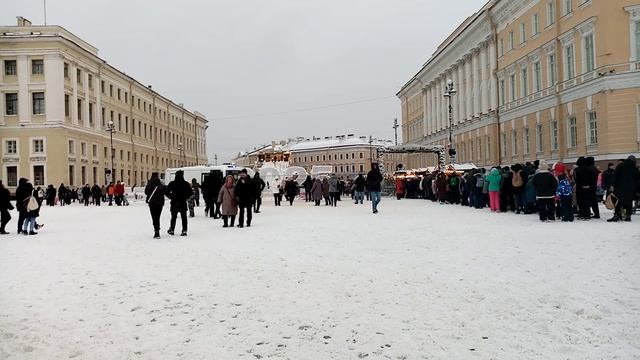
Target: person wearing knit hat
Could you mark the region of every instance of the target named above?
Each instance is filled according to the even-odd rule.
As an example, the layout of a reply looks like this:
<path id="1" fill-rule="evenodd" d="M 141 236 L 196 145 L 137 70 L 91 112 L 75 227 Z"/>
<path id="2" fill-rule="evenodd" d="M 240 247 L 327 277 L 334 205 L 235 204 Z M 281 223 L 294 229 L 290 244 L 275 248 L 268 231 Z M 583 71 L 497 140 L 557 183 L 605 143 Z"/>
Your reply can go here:
<path id="1" fill-rule="evenodd" d="M 555 221 L 554 207 L 557 185 L 557 181 L 554 175 L 549 172 L 549 168 L 547 162 L 543 160 L 539 160 L 538 171 L 533 178 L 533 183 L 536 193 L 536 202 L 538 203 L 540 220 L 544 222 Z"/>
<path id="2" fill-rule="evenodd" d="M 566 166 L 561 162 L 557 162 L 554 166 L 554 173 L 556 176 L 560 176 L 560 175 L 565 173 L 566 169 Z"/>

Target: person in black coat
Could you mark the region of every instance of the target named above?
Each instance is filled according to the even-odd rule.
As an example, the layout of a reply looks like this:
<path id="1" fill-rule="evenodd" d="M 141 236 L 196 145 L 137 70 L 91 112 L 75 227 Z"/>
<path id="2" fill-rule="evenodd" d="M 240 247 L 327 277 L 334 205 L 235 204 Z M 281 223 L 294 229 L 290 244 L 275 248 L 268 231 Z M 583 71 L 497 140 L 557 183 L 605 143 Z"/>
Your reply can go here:
<path id="1" fill-rule="evenodd" d="M 262 192 L 266 186 L 265 182 L 261 178 L 259 172 L 256 172 L 252 180 L 255 187 L 255 205 L 254 212 L 256 213 L 260 213 L 260 207 L 262 203 Z"/>
<path id="2" fill-rule="evenodd" d="M 8 189 L 4 187 L 0 179 L 0 234 L 8 234 L 5 228 L 7 223 L 11 220 L 11 216 L 9 211 L 14 209 L 14 208 L 10 201 L 10 194 Z"/>
<path id="3" fill-rule="evenodd" d="M 256 188 L 252 180 L 248 175 L 246 169 L 242 169 L 238 180 L 235 185 L 235 192 L 234 192 L 238 206 L 240 211 L 239 216 L 239 222 L 237 227 L 241 228 L 244 227 L 244 216 L 246 210 L 247 227 L 251 227 L 252 215 L 252 208 L 256 192 Z"/>
<path id="4" fill-rule="evenodd" d="M 18 220 L 18 229 L 17 233 L 19 234 L 23 232 L 22 228 L 27 211 L 26 207 L 25 200 L 31 196 L 33 192 L 33 187 L 26 178 L 20 178 L 19 181 L 18 186 L 16 189 L 16 207 L 18 211 L 19 215 Z"/>
<path id="5" fill-rule="evenodd" d="M 536 194 L 536 201 L 539 209 L 539 217 L 542 222 L 555 221 L 554 207 L 556 192 L 558 183 L 555 177 L 548 169 L 548 165 L 544 160 L 540 160 L 539 165 L 539 170 L 533 177 L 533 183 Z"/>
<path id="6" fill-rule="evenodd" d="M 182 222 L 182 229 L 181 236 L 187 236 L 187 200 L 194 194 L 190 184 L 184 179 L 184 173 L 182 170 L 178 170 L 173 181 L 168 184 L 165 195 L 170 199 L 170 208 L 171 216 L 170 227 L 168 231 L 168 235 L 174 235 L 174 232 L 178 213 L 180 213 Z"/>
<path id="7" fill-rule="evenodd" d="M 378 163 L 371 163 L 371 170 L 367 173 L 366 183 L 367 187 L 370 193 L 372 204 L 372 209 L 374 214 L 378 213 L 377 207 L 380 201 L 381 184 L 383 177 L 379 169 Z"/>
<path id="8" fill-rule="evenodd" d="M 84 206 L 88 206 L 91 195 L 91 189 L 89 186 L 89 184 L 86 184 L 82 189 L 81 191 L 83 199 Z"/>
<path id="9" fill-rule="evenodd" d="M 66 204 L 67 190 L 63 183 L 61 183 L 58 189 L 58 201 L 59 199 L 60 206 L 64 206 Z"/>
<path id="10" fill-rule="evenodd" d="M 608 196 L 611 192 L 611 190 L 614 184 L 614 177 L 615 167 L 613 163 L 608 163 L 608 165 L 607 170 L 604 171 L 602 175 L 602 186 L 605 191 L 605 196 Z"/>
<path id="11" fill-rule="evenodd" d="M 47 187 L 46 194 L 46 205 L 49 206 L 54 206 L 55 203 L 56 191 L 55 187 L 51 184 Z"/>
<path id="12" fill-rule="evenodd" d="M 217 201 L 220 190 L 224 184 L 224 180 L 223 175 L 221 171 L 214 171 L 212 170 L 208 178 L 208 191 L 211 193 L 208 195 L 211 199 L 211 207 L 209 211 L 209 215 L 215 219 L 219 218 L 221 217 L 220 208 L 221 204 Z"/>
<path id="13" fill-rule="evenodd" d="M 590 189 L 590 178 L 585 157 L 579 157 L 576 163 L 577 166 L 574 170 L 574 177 L 576 192 L 576 201 L 578 208 L 578 219 L 588 219 L 591 217 L 589 197 Z"/>
<path id="14" fill-rule="evenodd" d="M 91 188 L 91 194 L 93 198 L 94 204 L 96 206 L 100 206 L 102 195 L 102 190 L 100 186 L 97 185 L 99 184 L 94 184 Z"/>
<path id="15" fill-rule="evenodd" d="M 309 202 L 312 201 L 311 191 L 314 181 L 309 174 L 306 178 L 302 185 L 304 187 L 305 191 L 305 202 Z"/>
<path id="16" fill-rule="evenodd" d="M 160 238 L 160 218 L 165 202 L 165 188 L 158 176 L 158 172 L 153 172 L 150 179 L 149 179 L 145 188 L 146 202 L 149 206 L 151 216 L 154 229 L 154 238 Z"/>
<path id="17" fill-rule="evenodd" d="M 625 161 L 616 167 L 614 176 L 613 191 L 614 195 L 619 199 L 616 205 L 614 216 L 607 222 L 615 222 L 620 220 L 631 221 L 631 217 L 633 200 L 638 190 L 640 179 L 640 172 L 637 167 L 635 156 L 630 155 Z"/>
<path id="18" fill-rule="evenodd" d="M 594 157 L 587 157 L 585 160 L 589 185 L 589 190 L 587 194 L 588 204 L 590 210 L 589 214 L 591 217 L 591 212 L 593 212 L 592 218 L 596 219 L 600 218 L 599 210 L 599 206 L 597 198 L 597 186 L 598 170 L 595 165 Z"/>

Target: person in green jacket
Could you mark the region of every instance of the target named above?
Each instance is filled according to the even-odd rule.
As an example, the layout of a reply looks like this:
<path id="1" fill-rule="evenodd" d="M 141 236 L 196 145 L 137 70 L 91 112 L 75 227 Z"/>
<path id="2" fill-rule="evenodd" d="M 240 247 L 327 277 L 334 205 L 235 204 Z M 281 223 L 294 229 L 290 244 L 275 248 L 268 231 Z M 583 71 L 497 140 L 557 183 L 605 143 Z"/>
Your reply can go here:
<path id="1" fill-rule="evenodd" d="M 500 194 L 502 178 L 501 174 L 499 169 L 493 168 L 490 173 L 486 178 L 488 184 L 490 208 L 492 212 L 500 212 Z"/>

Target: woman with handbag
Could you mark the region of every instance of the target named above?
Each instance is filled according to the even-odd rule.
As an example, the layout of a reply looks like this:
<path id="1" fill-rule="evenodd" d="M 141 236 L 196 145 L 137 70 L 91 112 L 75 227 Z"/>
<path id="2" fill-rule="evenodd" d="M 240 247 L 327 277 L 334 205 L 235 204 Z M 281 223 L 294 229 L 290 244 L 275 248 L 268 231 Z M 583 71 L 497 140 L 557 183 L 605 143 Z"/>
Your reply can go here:
<path id="1" fill-rule="evenodd" d="M 24 200 L 24 207 L 25 211 L 23 227 L 22 232 L 25 235 L 36 235 L 35 229 L 36 225 L 36 218 L 39 214 L 40 205 L 36 198 L 37 194 L 35 189 L 30 196 Z"/>
<path id="2" fill-rule="evenodd" d="M 159 239 L 160 237 L 159 230 L 160 232 L 160 218 L 165 202 L 165 189 L 160 180 L 157 172 L 153 172 L 145 188 L 146 201 L 149 206 L 154 230 L 154 239 Z"/>

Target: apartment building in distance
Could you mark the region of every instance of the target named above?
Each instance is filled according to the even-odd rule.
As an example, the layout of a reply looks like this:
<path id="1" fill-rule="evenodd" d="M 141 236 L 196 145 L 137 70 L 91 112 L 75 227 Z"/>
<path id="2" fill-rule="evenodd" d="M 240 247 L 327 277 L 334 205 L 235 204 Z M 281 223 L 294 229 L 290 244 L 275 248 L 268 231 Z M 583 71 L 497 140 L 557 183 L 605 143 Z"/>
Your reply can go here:
<path id="1" fill-rule="evenodd" d="M 258 168 L 266 163 L 286 162 L 288 166 L 298 166 L 304 168 L 310 175 L 314 166 L 329 166 L 336 175 L 342 177 L 354 177 L 361 173 L 365 174 L 370 170 L 371 162 L 379 162 L 378 149 L 385 149 L 393 144 L 388 140 L 381 140 L 353 134 L 346 135 L 306 138 L 300 137 L 283 141 L 273 141 L 271 145 L 262 146 L 249 152 L 240 153 L 233 161 L 237 165 Z M 399 161 L 397 154 L 386 154 L 384 158 L 384 164 L 387 170 L 394 170 Z"/>
<path id="2" fill-rule="evenodd" d="M 165 167 L 207 164 L 206 139 L 207 121 L 204 115 L 186 109 L 110 65 L 98 56 L 98 50 L 60 26 L 34 26 L 27 20 L 19 17 L 17 26 L 0 26 L 0 140 L 2 155 L 0 164 L 3 183 L 13 192 L 20 177 L 28 178 L 36 186 L 45 186 L 49 184 L 77 186 L 88 184 L 104 184 L 112 177 L 108 174 L 113 167 L 114 180 L 121 180 L 130 185 L 143 185 L 154 171 L 164 174 Z"/>
<path id="3" fill-rule="evenodd" d="M 593 156 L 602 163 L 640 152 L 640 3 L 636 0 L 492 0 L 462 23 L 437 49 L 416 75 L 407 82 L 397 95 L 401 101 L 403 138 L 405 143 L 448 145 L 449 131 L 453 132 L 453 145 L 457 149 L 457 162 L 472 162 L 481 166 L 505 165 L 538 159 L 574 163 L 579 156 Z M 452 80 L 457 93 L 451 97 L 452 120 L 449 126 L 448 99 L 443 96 L 448 78 Z M 435 164 L 435 157 L 421 156 L 408 160 L 410 168 Z"/>

